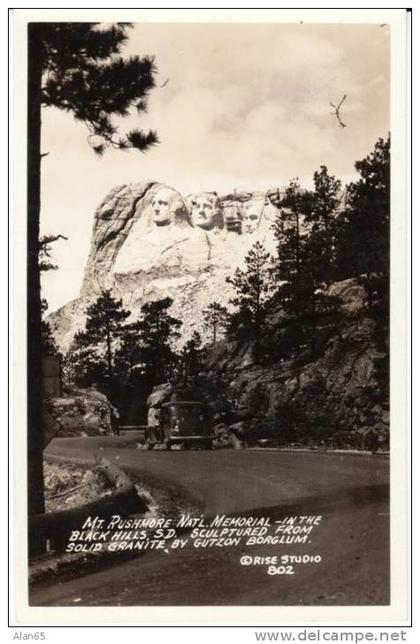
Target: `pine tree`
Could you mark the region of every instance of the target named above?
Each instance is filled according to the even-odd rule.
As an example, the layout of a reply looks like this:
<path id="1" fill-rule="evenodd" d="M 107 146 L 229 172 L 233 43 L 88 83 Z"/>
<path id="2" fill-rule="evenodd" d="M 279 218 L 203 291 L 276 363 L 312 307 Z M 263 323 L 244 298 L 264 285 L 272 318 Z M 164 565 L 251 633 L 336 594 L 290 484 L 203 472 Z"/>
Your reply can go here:
<path id="1" fill-rule="evenodd" d="M 125 59 L 119 55 L 127 37 L 128 23 L 104 28 L 95 23 L 55 23 L 36 22 L 28 24 L 28 221 L 27 232 L 28 262 L 27 266 L 28 340 L 27 362 L 28 370 L 28 514 L 42 513 L 44 509 L 42 451 L 43 440 L 41 404 L 41 356 L 42 350 L 41 319 L 40 270 L 39 259 L 40 243 L 39 234 L 40 210 L 41 157 L 45 157 L 46 152 L 41 153 L 41 110 L 43 106 L 54 107 L 71 113 L 75 119 L 86 124 L 89 131 L 89 142 L 96 153 L 101 154 L 110 146 L 120 149 L 136 148 L 143 152 L 159 140 L 154 132 L 130 131 L 121 137 L 111 118 L 128 116 L 131 107 L 136 107 L 139 113 L 146 112 L 148 92 L 154 87 L 155 66 L 152 58 L 135 56 Z"/>
<path id="2" fill-rule="evenodd" d="M 131 313 L 122 307 L 122 301 L 112 297 L 110 291 L 106 290 L 94 303 L 87 308 L 87 317 L 84 331 L 78 332 L 75 336 L 73 344 L 73 350 L 87 348 L 96 349 L 96 354 L 100 361 L 106 363 L 107 377 L 111 383 L 115 375 L 114 370 L 114 357 L 117 347 L 117 343 L 124 334 L 124 323 Z"/>
<path id="3" fill-rule="evenodd" d="M 335 247 L 336 223 L 341 197 L 341 182 L 328 173 L 326 166 L 321 166 L 321 170 L 314 173 L 314 191 L 306 191 L 303 207 L 304 219 L 310 231 L 307 241 L 308 262 L 312 264 L 312 270 L 315 282 L 315 288 L 323 288 L 333 282 L 335 277 Z"/>
<path id="4" fill-rule="evenodd" d="M 274 273 L 277 284 L 277 297 L 290 320 L 289 327 L 289 342 L 298 348 L 303 341 L 305 334 L 299 321 L 303 318 L 307 310 L 308 302 L 308 296 L 311 291 L 308 279 L 305 251 L 307 232 L 303 225 L 304 221 L 303 213 L 306 206 L 305 194 L 297 179 L 293 179 L 286 188 L 278 215 L 273 227 L 277 245 L 277 256 L 274 262 Z"/>
<path id="5" fill-rule="evenodd" d="M 231 330 L 236 336 L 254 340 L 255 344 L 255 358 L 258 363 L 261 356 L 261 336 L 263 324 L 269 311 L 269 304 L 272 293 L 272 287 L 270 254 L 264 250 L 264 246 L 260 242 L 256 242 L 252 247 L 245 258 L 245 270 L 237 268 L 233 276 L 226 279 L 235 288 L 236 296 L 229 301 L 238 308 L 231 318 Z"/>
<path id="6" fill-rule="evenodd" d="M 203 312 L 204 322 L 204 326 L 211 334 L 213 346 L 216 343 L 218 335 L 223 336 L 228 324 L 228 312 L 227 308 L 214 301 L 209 304 L 207 308 Z"/>
<path id="7" fill-rule="evenodd" d="M 66 383 L 80 387 L 88 387 L 94 383 L 106 392 L 113 403 L 123 415 L 128 413 L 133 402 L 138 406 L 149 394 L 154 386 L 170 378 L 175 370 L 178 358 L 172 347 L 172 342 L 180 336 L 178 330 L 182 323 L 167 312 L 173 301 L 169 298 L 142 305 L 140 319 L 131 323 L 126 322 L 129 312 L 123 309 L 121 301 L 113 298 L 108 290 L 87 309 L 86 328 L 75 336 L 71 349 L 65 357 L 64 368 Z"/>
<path id="8" fill-rule="evenodd" d="M 50 235 L 42 236 L 39 242 L 39 270 L 44 271 L 57 270 L 58 266 L 52 262 L 52 251 L 51 244 L 61 239 L 66 240 L 68 238 L 60 234 L 56 235 Z"/>
<path id="9" fill-rule="evenodd" d="M 53 335 L 50 325 L 45 318 L 45 314 L 48 308 L 48 304 L 46 298 L 41 298 L 41 350 L 43 355 L 47 355 L 58 354 L 58 348 Z M 39 270 L 44 272 L 58 269 L 58 266 L 52 262 L 52 251 L 51 244 L 60 239 L 68 239 L 62 235 L 48 235 L 41 237 L 39 244 Z"/>
<path id="10" fill-rule="evenodd" d="M 58 354 L 58 347 L 55 341 L 50 325 L 44 318 L 41 322 L 41 349 L 43 355 L 51 355 Z"/>
<path id="11" fill-rule="evenodd" d="M 328 296 L 325 288 L 333 281 L 334 269 L 334 246 L 336 213 L 339 201 L 340 182 L 328 175 L 327 167 L 321 165 L 321 171 L 314 174 L 314 191 L 303 190 L 296 179 L 292 180 L 285 192 L 278 218 L 274 225 L 274 233 L 277 240 L 278 255 L 274 263 L 274 273 L 278 283 L 277 298 L 286 314 L 285 331 L 285 352 L 290 349 L 294 352 L 309 346 L 312 354 L 321 346 L 318 336 L 319 326 L 328 326 L 336 311 L 337 300 Z"/>
<path id="12" fill-rule="evenodd" d="M 341 202 L 341 182 L 328 173 L 327 167 L 323 165 L 320 170 L 314 173 L 314 191 L 306 191 L 303 203 L 304 221 L 309 232 L 304 241 L 304 273 L 307 286 L 307 293 L 306 328 L 309 333 L 311 350 L 312 355 L 323 346 L 322 330 L 328 334 L 328 330 L 336 326 L 339 316 L 339 300 L 328 293 L 328 287 L 334 280 L 336 276 L 336 251 L 337 217 Z"/>
<path id="13" fill-rule="evenodd" d="M 73 347 L 64 356 L 62 364 L 64 384 L 68 387 L 87 388 L 93 385 L 97 386 L 101 390 L 105 390 L 108 396 L 110 393 L 110 386 L 108 374 L 108 366 L 104 356 L 104 352 L 94 345 L 86 346 Z"/>
<path id="14" fill-rule="evenodd" d="M 58 353 L 58 348 L 56 343 L 49 323 L 45 319 L 41 319 L 41 349 L 43 355 L 50 355 Z M 48 308 L 48 304 L 46 300 L 42 298 L 41 303 L 41 312 L 44 316 Z"/>
<path id="15" fill-rule="evenodd" d="M 182 382 L 183 386 L 197 385 L 200 372 L 203 370 L 206 352 L 202 345 L 202 340 L 200 334 L 196 331 L 194 331 L 191 338 L 185 344 L 181 352 L 180 359 L 181 364 Z"/>
<path id="16" fill-rule="evenodd" d="M 277 241 L 278 262 L 277 266 L 278 272 L 277 278 L 281 281 L 284 279 L 283 274 L 292 279 L 297 285 L 300 281 L 303 270 L 303 251 L 304 237 L 306 232 L 303 226 L 303 215 L 305 204 L 305 194 L 300 185 L 298 179 L 292 179 L 286 188 L 276 220 L 273 226 L 274 234 Z"/>
<path id="17" fill-rule="evenodd" d="M 364 159 L 355 163 L 355 167 L 361 178 L 348 186 L 347 193 L 346 208 L 339 218 L 339 233 L 337 243 L 338 267 L 340 279 L 356 276 L 366 288 L 368 299 L 368 310 L 381 320 L 385 328 L 388 324 L 389 308 L 390 223 L 390 136 L 385 140 L 380 138 L 375 145 L 374 151 Z"/>
<path id="18" fill-rule="evenodd" d="M 137 362 L 141 366 L 143 373 L 147 378 L 151 387 L 168 379 L 172 374 L 176 360 L 176 355 L 172 347 L 173 341 L 179 338 L 180 334 L 178 330 L 181 326 L 181 322 L 169 314 L 169 309 L 174 301 L 168 297 L 163 299 L 148 303 L 141 307 L 141 318 L 136 326 L 139 336 L 139 342 L 134 351 L 134 356 Z"/>

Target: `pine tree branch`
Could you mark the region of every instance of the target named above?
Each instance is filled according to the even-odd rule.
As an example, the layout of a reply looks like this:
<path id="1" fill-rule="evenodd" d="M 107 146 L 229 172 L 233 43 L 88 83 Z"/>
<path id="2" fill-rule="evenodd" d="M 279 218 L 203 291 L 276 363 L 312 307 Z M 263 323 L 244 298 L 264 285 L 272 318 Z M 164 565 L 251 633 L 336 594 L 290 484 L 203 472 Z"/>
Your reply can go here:
<path id="1" fill-rule="evenodd" d="M 67 237 L 61 234 L 57 234 L 59 235 L 49 235 L 41 237 L 39 241 L 39 248 L 42 249 L 46 249 L 47 246 L 56 241 L 60 239 L 66 240 L 67 242 L 68 238 Z"/>

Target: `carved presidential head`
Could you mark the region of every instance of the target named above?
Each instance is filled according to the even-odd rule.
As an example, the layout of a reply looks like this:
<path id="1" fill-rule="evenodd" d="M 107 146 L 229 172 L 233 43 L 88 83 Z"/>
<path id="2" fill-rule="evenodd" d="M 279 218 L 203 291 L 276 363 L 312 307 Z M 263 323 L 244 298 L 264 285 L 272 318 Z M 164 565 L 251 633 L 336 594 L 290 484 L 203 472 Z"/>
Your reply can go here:
<path id="1" fill-rule="evenodd" d="M 162 227 L 174 225 L 191 225 L 187 210 L 183 199 L 180 193 L 169 187 L 162 186 L 155 193 L 150 204 L 150 217 L 152 226 L 158 227 Z"/>
<path id="2" fill-rule="evenodd" d="M 219 200 L 216 192 L 202 192 L 189 195 L 186 199 L 187 204 L 190 214 L 192 225 L 207 231 L 214 229 L 219 229 L 223 228 L 223 219 L 220 208 Z"/>
<path id="3" fill-rule="evenodd" d="M 234 232 L 240 234 L 242 225 L 242 202 L 229 200 L 223 203 L 223 214 L 224 224 L 226 228 L 229 232 Z"/>
<path id="4" fill-rule="evenodd" d="M 252 199 L 244 203 L 243 209 L 242 232 L 246 234 L 251 234 L 256 231 L 260 224 L 265 204 L 264 199 Z"/>

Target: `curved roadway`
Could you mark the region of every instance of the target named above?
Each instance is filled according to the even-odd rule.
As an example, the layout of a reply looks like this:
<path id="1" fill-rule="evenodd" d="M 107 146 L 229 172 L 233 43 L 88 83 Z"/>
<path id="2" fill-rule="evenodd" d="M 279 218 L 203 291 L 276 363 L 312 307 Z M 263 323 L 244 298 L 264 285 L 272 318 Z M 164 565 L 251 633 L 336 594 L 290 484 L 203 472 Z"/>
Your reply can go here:
<path id="1" fill-rule="evenodd" d="M 132 560 L 80 578 L 36 586 L 31 591 L 31 605 L 121 605 L 383 605 L 389 603 L 389 501 L 388 497 L 389 463 L 387 458 L 332 453 L 288 452 L 261 450 L 191 451 L 142 451 L 125 446 L 124 439 L 57 439 L 48 447 L 48 453 L 91 463 L 98 452 L 144 481 L 191 500 L 210 518 L 216 514 L 267 516 L 274 520 L 296 515 L 323 515 L 322 523 L 313 531 L 308 544 L 227 547 L 200 549 L 171 550 L 167 553 L 150 551 Z M 322 563 L 296 566 L 294 575 L 268 575 L 266 566 L 242 566 L 239 561 L 242 554 L 265 556 L 288 554 L 322 555 Z"/>

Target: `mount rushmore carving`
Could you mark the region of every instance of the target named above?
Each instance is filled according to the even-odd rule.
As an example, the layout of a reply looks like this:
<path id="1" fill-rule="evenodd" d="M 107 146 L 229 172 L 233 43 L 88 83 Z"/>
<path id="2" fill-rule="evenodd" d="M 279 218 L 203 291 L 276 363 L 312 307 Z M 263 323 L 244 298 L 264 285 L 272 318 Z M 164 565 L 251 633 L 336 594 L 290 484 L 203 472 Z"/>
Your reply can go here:
<path id="1" fill-rule="evenodd" d="M 239 194 L 235 201 L 231 194 L 225 200 L 213 192 L 202 192 L 188 195 L 185 199 L 174 189 L 159 183 L 139 183 L 117 187 L 111 190 L 95 213 L 91 247 L 82 288 L 82 295 L 89 295 L 118 284 L 119 276 L 136 273 L 155 274 L 170 271 L 199 271 L 211 265 L 230 267 L 237 264 L 253 243 L 259 239 L 269 244 L 272 237 L 271 226 L 274 220 L 276 210 L 265 195 Z"/>
<path id="2" fill-rule="evenodd" d="M 197 322 L 193 320 L 214 299 L 226 304 L 231 294 L 225 279 L 237 266 L 241 266 L 248 251 L 256 241 L 262 242 L 268 251 L 273 252 L 275 247 L 272 225 L 278 211 L 266 193 L 237 193 L 222 195 L 212 192 L 200 192 L 183 196 L 173 188 L 157 182 L 143 182 L 114 187 L 95 211 L 90 250 L 79 299 L 71 302 L 48 317 L 57 341 L 62 349 L 68 349 L 75 332 L 83 327 L 85 307 L 105 289 L 109 289 L 137 316 L 141 305 L 146 301 L 168 296 L 174 300 L 174 310 L 184 322 L 184 337 L 197 328 Z"/>

